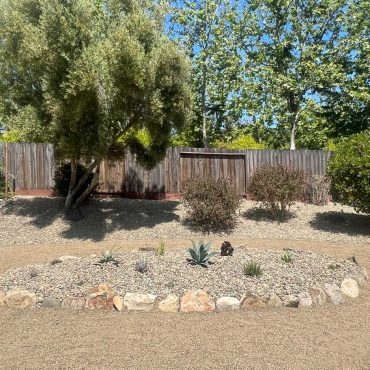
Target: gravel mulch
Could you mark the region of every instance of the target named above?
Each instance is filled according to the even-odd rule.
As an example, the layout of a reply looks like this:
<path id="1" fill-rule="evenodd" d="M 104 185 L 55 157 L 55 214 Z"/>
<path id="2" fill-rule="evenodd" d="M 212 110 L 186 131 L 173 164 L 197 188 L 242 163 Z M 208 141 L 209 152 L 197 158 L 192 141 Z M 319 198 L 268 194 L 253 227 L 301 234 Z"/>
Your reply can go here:
<path id="1" fill-rule="evenodd" d="M 219 237 L 265 239 L 317 240 L 367 244 L 370 240 L 370 217 L 356 213 L 352 208 L 331 203 L 326 206 L 317 206 L 298 203 L 291 208 L 290 218 L 284 223 L 273 222 L 255 201 L 243 201 L 239 214 L 236 228 L 230 234 L 218 233 L 205 234 L 195 230 L 186 221 L 186 211 L 180 202 L 120 199 L 90 200 L 82 210 L 84 218 L 76 222 L 69 222 L 63 219 L 63 200 L 58 198 L 49 198 L 17 197 L 11 201 L 0 206 L 0 245 L 5 247 L 14 245 L 43 244 L 83 241 L 106 241 L 161 238 L 176 239 L 190 239 Z"/>
<path id="2" fill-rule="evenodd" d="M 18 288 L 35 292 L 39 297 L 52 296 L 59 298 L 85 295 L 88 288 L 103 283 L 107 284 L 123 295 L 127 292 L 152 293 L 162 298 L 171 293 L 182 295 L 187 289 L 198 288 L 206 289 L 213 297 L 228 296 L 240 298 L 247 293 L 268 297 L 269 293 L 276 292 L 281 298 L 289 294 L 297 294 L 314 286 L 322 286 L 326 283 L 340 284 L 345 277 L 356 277 L 360 272 L 360 267 L 348 260 L 343 260 L 324 254 L 291 250 L 293 261 L 287 264 L 280 259 L 282 251 L 253 249 L 237 247 L 232 257 L 214 256 L 212 265 L 206 268 L 189 264 L 187 251 L 183 249 L 170 249 L 162 256 L 157 256 L 154 252 L 146 251 L 117 252 L 116 257 L 120 262 L 118 266 L 111 264 L 96 265 L 100 256 L 67 259 L 60 263 L 50 263 L 10 269 L 0 279 L 0 290 L 8 291 Z M 253 261 L 259 263 L 263 272 L 260 277 L 248 277 L 243 274 L 243 264 Z M 145 273 L 135 272 L 135 262 L 143 258 L 149 263 L 149 270 Z"/>

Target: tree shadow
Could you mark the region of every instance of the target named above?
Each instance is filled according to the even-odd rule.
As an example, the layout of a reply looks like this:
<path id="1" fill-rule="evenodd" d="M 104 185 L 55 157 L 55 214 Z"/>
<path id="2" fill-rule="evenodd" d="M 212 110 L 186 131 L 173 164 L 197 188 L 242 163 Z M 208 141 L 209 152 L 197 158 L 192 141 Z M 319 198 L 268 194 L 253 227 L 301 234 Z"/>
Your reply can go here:
<path id="1" fill-rule="evenodd" d="M 330 211 L 331 212 L 316 213 L 315 217 L 309 222 L 311 227 L 317 230 L 328 232 L 346 234 L 353 236 L 359 235 L 366 236 L 370 236 L 370 217 L 363 215 L 359 214 L 342 212 Z"/>
<path id="2" fill-rule="evenodd" d="M 278 219 L 270 212 L 266 209 L 261 207 L 255 207 L 245 211 L 243 214 L 243 217 L 258 222 L 273 222 L 282 223 L 287 222 L 292 219 L 297 217 L 297 216 L 294 212 L 287 210 L 284 214 L 283 218 L 282 219 Z"/>
<path id="3" fill-rule="evenodd" d="M 101 200 L 91 199 L 84 204 L 81 208 L 82 218 L 75 221 L 71 221 L 63 219 L 63 224 L 67 225 L 67 229 L 60 232 L 59 235 L 66 239 L 89 240 L 100 241 L 104 239 L 106 235 L 112 232 L 120 230 L 137 230 L 141 228 L 152 228 L 159 224 L 179 220 L 179 216 L 175 214 L 175 210 L 178 205 L 178 201 L 160 201 L 118 198 Z M 61 198 L 15 198 L 1 208 L 1 212 L 2 216 L 11 215 L 26 217 L 31 221 L 25 221 L 40 229 L 46 228 L 59 219 L 63 217 L 64 212 L 63 207 L 65 201 Z"/>

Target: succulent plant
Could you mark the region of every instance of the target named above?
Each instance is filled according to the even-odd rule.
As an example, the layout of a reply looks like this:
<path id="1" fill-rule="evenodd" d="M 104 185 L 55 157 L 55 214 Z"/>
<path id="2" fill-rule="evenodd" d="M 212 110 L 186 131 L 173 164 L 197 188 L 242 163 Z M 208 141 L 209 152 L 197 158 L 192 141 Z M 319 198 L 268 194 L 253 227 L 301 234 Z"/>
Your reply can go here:
<path id="1" fill-rule="evenodd" d="M 221 246 L 221 256 L 232 256 L 234 251 L 234 249 L 229 241 L 224 241 Z"/>
<path id="2" fill-rule="evenodd" d="M 118 265 L 119 262 L 114 255 L 113 251 L 111 250 L 106 250 L 101 253 L 101 257 L 97 264 L 99 264 L 114 263 L 112 264 Z"/>
<path id="3" fill-rule="evenodd" d="M 253 262 L 246 263 L 243 267 L 243 269 L 244 275 L 249 276 L 257 277 L 261 275 L 262 275 L 262 270 L 260 264 L 257 263 L 252 261 Z"/>
<path id="4" fill-rule="evenodd" d="M 286 252 L 281 255 L 281 259 L 286 263 L 288 263 L 292 262 L 293 258 L 292 259 L 292 254 L 288 252 Z"/>
<path id="5" fill-rule="evenodd" d="M 144 273 L 148 271 L 148 262 L 146 260 L 142 259 L 141 259 L 137 261 L 135 265 L 135 269 L 137 272 Z"/>
<path id="6" fill-rule="evenodd" d="M 200 242 L 198 248 L 196 245 L 193 240 L 192 242 L 192 247 L 188 249 L 188 251 L 190 255 L 190 262 L 193 264 L 199 265 L 203 267 L 207 267 L 210 262 L 210 259 L 214 256 L 218 254 L 217 252 L 209 252 L 211 245 L 211 241 L 206 244 L 202 241 Z"/>

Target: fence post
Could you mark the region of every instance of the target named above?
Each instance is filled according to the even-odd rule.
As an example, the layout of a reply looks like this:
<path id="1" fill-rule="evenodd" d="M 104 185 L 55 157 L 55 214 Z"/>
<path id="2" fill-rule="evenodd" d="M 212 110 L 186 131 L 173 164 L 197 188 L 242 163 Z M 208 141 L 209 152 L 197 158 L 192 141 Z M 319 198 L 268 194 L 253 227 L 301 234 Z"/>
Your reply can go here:
<path id="1" fill-rule="evenodd" d="M 5 176 L 5 199 L 9 198 L 8 197 L 8 144 L 9 143 L 5 142 Z"/>

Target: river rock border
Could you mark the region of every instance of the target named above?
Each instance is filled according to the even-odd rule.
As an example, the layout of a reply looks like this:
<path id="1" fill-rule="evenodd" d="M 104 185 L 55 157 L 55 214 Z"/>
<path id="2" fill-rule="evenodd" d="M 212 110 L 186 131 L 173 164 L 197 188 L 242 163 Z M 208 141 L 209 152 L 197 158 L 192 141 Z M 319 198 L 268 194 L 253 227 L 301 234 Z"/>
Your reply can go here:
<path id="1" fill-rule="evenodd" d="M 6 293 L 0 291 L 0 306 L 18 309 L 29 309 L 37 307 L 46 308 L 63 308 L 75 310 L 88 309 L 92 310 L 123 311 L 159 311 L 171 313 L 182 312 L 187 313 L 196 312 L 229 311 L 243 309 L 252 309 L 268 307 L 303 307 L 319 306 L 328 303 L 339 305 L 349 298 L 357 298 L 361 289 L 365 286 L 368 280 L 368 273 L 364 267 L 356 279 L 348 277 L 343 280 L 340 287 L 334 284 L 326 284 L 322 287 L 318 286 L 296 295 L 288 295 L 281 299 L 276 293 L 272 293 L 268 299 L 247 294 L 240 300 L 234 297 L 226 296 L 215 298 L 209 295 L 204 289 L 194 289 L 186 291 L 182 297 L 172 294 L 161 300 L 155 295 L 142 293 L 128 292 L 123 296 L 116 295 L 112 288 L 104 284 L 88 289 L 86 297 L 66 297 L 62 300 L 51 297 L 45 297 L 41 300 L 37 298 L 36 294 L 25 290 L 16 290 Z"/>

